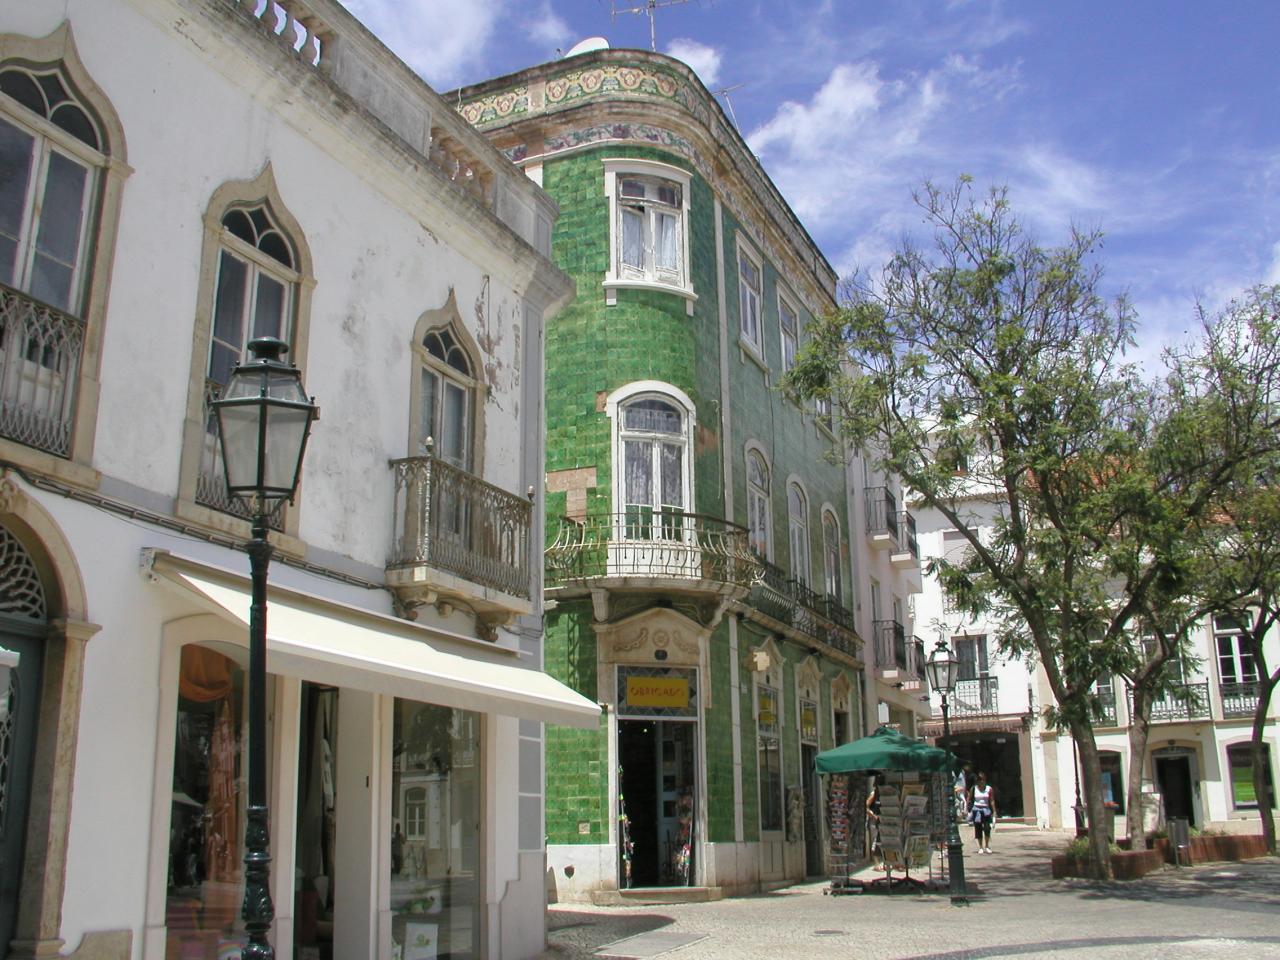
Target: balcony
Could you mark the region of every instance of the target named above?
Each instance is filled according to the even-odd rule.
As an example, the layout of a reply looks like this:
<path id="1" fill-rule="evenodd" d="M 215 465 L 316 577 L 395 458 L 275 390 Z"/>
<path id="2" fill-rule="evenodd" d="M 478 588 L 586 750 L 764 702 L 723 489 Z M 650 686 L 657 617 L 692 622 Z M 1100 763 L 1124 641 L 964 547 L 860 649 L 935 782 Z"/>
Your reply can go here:
<path id="1" fill-rule="evenodd" d="M 879 620 L 873 622 L 873 633 L 876 644 L 876 664 L 882 674 L 886 671 L 899 671 L 905 673 L 908 669 L 908 648 L 906 635 L 903 625 L 893 620 Z"/>
<path id="2" fill-rule="evenodd" d="M 1118 726 L 1117 704 L 1114 687 L 1110 681 L 1104 681 L 1095 692 L 1095 707 L 1093 715 L 1096 726 L 1114 727 Z"/>
<path id="3" fill-rule="evenodd" d="M 954 692 L 949 703 L 951 717 L 995 716 L 999 714 L 998 699 L 998 679 L 993 676 L 957 681 Z"/>
<path id="4" fill-rule="evenodd" d="M 924 643 L 919 637 L 913 637 L 911 645 L 912 667 L 912 675 L 922 684 L 927 682 L 927 660 Z"/>
<path id="5" fill-rule="evenodd" d="M 1206 719 L 1210 718 L 1209 684 L 1205 682 L 1176 684 L 1172 686 L 1169 692 L 1152 702 L 1150 717 L 1151 723 L 1165 723 Z M 1133 714 L 1132 688 L 1128 692 L 1131 719 Z"/>
<path id="6" fill-rule="evenodd" d="M 1259 683 L 1255 681 L 1225 682 L 1220 684 L 1220 695 L 1223 718 L 1252 718 L 1255 713 L 1259 697 Z"/>
<path id="7" fill-rule="evenodd" d="M 891 554 L 890 561 L 892 566 L 899 569 L 919 568 L 919 553 L 915 518 L 909 511 L 901 511 L 898 515 L 897 530 L 900 535 L 897 546 Z"/>
<path id="8" fill-rule="evenodd" d="M 84 321 L 45 304 L 5 284 L 0 284 L 0 436 L 63 457 L 69 456 L 85 330 Z"/>
<path id="9" fill-rule="evenodd" d="M 873 547 L 888 550 L 893 549 L 899 545 L 899 515 L 896 499 L 888 487 L 866 488 L 865 497 L 866 531 Z"/>
<path id="10" fill-rule="evenodd" d="M 548 588 L 608 586 L 613 589 L 659 590 L 687 594 L 744 596 L 760 576 L 760 565 L 748 545 L 746 529 L 716 517 L 673 511 L 634 508 L 623 514 L 590 516 L 582 521 L 563 518 L 555 541 L 545 552 L 546 575 Z"/>
<path id="11" fill-rule="evenodd" d="M 861 642 L 856 633 L 853 614 L 834 597 L 820 595 L 801 582 L 787 577 L 782 569 L 768 562 L 759 561 L 763 569 L 761 578 L 747 599 L 755 619 L 765 618 L 772 625 L 779 625 L 795 639 L 805 642 L 815 639 L 851 657 L 859 657 Z"/>
<path id="12" fill-rule="evenodd" d="M 458 602 L 474 611 L 490 632 L 493 626 L 532 610 L 532 576 L 529 561 L 532 500 L 510 493 L 441 459 L 428 455 L 391 461 L 395 485 L 394 538 L 387 568 L 388 583 L 402 608 L 408 610 L 427 603 Z"/>

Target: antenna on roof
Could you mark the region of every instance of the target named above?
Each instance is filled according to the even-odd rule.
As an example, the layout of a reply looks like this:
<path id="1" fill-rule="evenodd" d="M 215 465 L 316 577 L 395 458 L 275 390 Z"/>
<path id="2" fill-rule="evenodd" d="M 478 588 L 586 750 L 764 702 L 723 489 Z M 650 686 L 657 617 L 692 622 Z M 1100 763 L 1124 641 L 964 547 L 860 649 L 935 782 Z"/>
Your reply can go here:
<path id="1" fill-rule="evenodd" d="M 644 0 L 638 3 L 630 3 L 626 6 L 619 8 L 617 0 L 611 0 L 612 15 L 611 19 L 615 21 L 619 13 L 627 13 L 639 15 L 647 15 L 650 21 L 651 45 L 651 50 L 656 53 L 656 12 L 658 8 L 687 3 L 690 0 Z"/>
<path id="2" fill-rule="evenodd" d="M 715 96 L 724 98 L 730 117 L 735 128 L 739 128 L 739 126 L 729 94 L 744 86 L 745 82 L 736 84 L 722 88 L 714 92 Z"/>

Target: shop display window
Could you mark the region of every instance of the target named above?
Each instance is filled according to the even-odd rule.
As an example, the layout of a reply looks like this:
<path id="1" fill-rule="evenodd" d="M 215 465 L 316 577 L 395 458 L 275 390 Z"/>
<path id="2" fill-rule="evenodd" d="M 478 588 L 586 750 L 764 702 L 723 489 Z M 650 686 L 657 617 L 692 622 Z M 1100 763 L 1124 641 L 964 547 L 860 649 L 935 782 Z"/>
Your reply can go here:
<path id="1" fill-rule="evenodd" d="M 479 957 L 480 913 L 481 794 L 478 714 L 436 705 L 398 699 L 394 703 L 391 809 L 391 893 L 393 960 L 436 960 Z"/>
<path id="2" fill-rule="evenodd" d="M 239 912 L 243 898 L 243 832 L 247 792 L 245 673 L 238 663 L 213 649 L 192 645 L 182 648 L 175 736 L 166 911 L 167 937 L 166 960 L 213 960 L 238 954 L 245 941 Z"/>

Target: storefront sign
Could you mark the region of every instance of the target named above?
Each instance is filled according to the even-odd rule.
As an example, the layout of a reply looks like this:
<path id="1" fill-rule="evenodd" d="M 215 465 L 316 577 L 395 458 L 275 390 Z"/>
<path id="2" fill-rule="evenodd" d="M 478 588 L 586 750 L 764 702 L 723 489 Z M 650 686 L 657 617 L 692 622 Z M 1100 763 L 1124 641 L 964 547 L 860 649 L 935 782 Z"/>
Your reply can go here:
<path id="1" fill-rule="evenodd" d="M 682 677 L 645 677 L 629 676 L 627 680 L 627 703 L 633 707 L 686 709 L 689 705 L 689 681 Z"/>

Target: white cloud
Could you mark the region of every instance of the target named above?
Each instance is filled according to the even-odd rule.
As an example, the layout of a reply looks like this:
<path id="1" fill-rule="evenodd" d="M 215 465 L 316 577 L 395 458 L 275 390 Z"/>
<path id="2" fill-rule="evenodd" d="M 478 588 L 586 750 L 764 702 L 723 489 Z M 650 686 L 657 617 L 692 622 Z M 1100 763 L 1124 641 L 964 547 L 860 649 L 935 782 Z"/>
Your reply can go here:
<path id="1" fill-rule="evenodd" d="M 464 80 L 466 68 L 482 63 L 485 49 L 503 14 L 504 0 L 470 0 L 464 3 L 436 2 L 432 0 L 341 0 L 348 10 L 376 35 L 398 56 L 424 77 L 437 90 L 449 89 Z"/>
<path id="2" fill-rule="evenodd" d="M 712 88 L 718 82 L 721 63 L 721 52 L 715 48 L 688 38 L 676 38 L 668 45 L 667 52 L 670 56 L 682 61 L 694 70 L 707 88 Z"/>
<path id="3" fill-rule="evenodd" d="M 564 51 L 568 49 L 574 38 L 574 31 L 563 18 L 558 15 L 553 8 L 550 0 L 543 0 L 534 14 L 526 22 L 527 33 L 533 40 L 552 48 L 558 48 Z"/>
<path id="4" fill-rule="evenodd" d="M 1270 284 L 1280 284 L 1280 241 L 1277 241 L 1272 248 L 1272 256 L 1271 261 L 1264 275 L 1263 282 Z"/>

